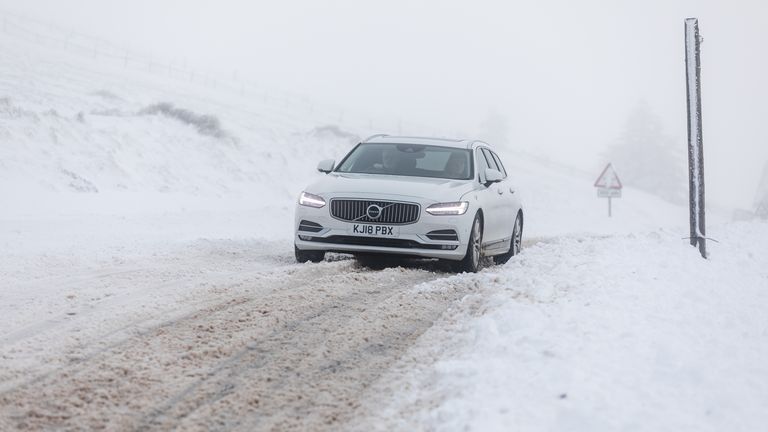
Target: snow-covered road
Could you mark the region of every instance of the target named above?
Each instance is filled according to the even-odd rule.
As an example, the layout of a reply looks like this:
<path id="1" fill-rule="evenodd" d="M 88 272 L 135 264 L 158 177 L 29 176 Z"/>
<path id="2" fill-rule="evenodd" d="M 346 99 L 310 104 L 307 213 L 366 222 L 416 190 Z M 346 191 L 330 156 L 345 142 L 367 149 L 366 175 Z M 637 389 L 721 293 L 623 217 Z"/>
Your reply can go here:
<path id="1" fill-rule="evenodd" d="M 0 342 L 0 429 L 160 429 L 321 430 L 336 430 L 360 404 L 359 396 L 453 303 L 477 287 L 465 284 L 439 293 L 413 293 L 414 285 L 448 276 L 438 267 L 416 263 L 375 272 L 359 266 L 354 260 L 344 259 L 318 264 L 294 264 L 286 249 L 275 245 L 227 241 L 197 241 L 176 252 L 134 259 L 109 267 L 89 270 L 63 266 L 49 270 L 50 276 L 17 281 L 16 292 L 37 292 L 30 301 L 51 286 L 64 303 L 36 307 L 37 314 L 17 315 L 18 325 L 3 327 Z M 258 253 L 272 248 L 274 254 Z"/>
<path id="2" fill-rule="evenodd" d="M 15 259 L 46 263 L 46 271 L 10 272 L 6 263 L 2 274 L 13 277 L 3 292 L 7 322 L 0 330 L 0 430 L 380 430 L 504 430 L 512 425 L 527 430 L 583 430 L 606 429 L 676 430 L 687 425 L 697 430 L 751 430 L 765 418 L 768 395 L 766 362 L 768 321 L 762 309 L 768 296 L 768 267 L 763 239 L 768 238 L 766 224 L 750 223 L 719 226 L 711 231 L 723 242 L 712 246 L 712 260 L 704 261 L 675 234 L 663 230 L 636 235 L 576 235 L 528 239 L 524 252 L 504 266 L 491 267 L 476 275 L 446 273 L 439 264 L 407 261 L 375 272 L 340 254 L 320 264 L 294 264 L 289 242 L 258 240 L 195 240 L 167 250 L 150 248 L 143 255 L 134 250 L 99 262 L 60 254 Z"/>

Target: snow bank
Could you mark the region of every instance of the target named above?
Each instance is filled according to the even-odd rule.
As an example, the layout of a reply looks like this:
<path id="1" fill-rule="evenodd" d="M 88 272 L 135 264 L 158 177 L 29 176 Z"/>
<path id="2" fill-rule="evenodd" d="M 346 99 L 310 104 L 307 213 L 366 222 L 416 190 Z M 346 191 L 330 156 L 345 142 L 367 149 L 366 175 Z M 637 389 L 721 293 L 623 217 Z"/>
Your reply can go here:
<path id="1" fill-rule="evenodd" d="M 534 245 L 502 267 L 491 268 L 479 275 L 461 275 L 416 287 L 421 291 L 440 290 L 451 284 L 474 284 L 480 293 L 466 298 L 424 337 L 394 371 L 383 379 L 384 386 L 403 395 L 393 402 L 372 399 L 386 407 L 365 426 L 375 425 L 378 430 L 634 430 L 761 430 L 768 421 L 768 318 L 768 224 L 740 223 L 711 229 L 722 242 L 711 244 L 712 258 L 706 261 L 674 233 L 659 231 L 646 234 L 600 238 L 568 237 Z"/>
<path id="2" fill-rule="evenodd" d="M 217 89 L 200 82 L 132 69 L 109 61 L 77 56 L 71 52 L 9 37 L 0 39 L 0 242 L 3 263 L 24 263 L 23 257 L 44 254 L 66 254 L 73 258 L 106 258 L 156 250 L 147 247 L 171 249 L 200 238 L 284 240 L 288 252 L 294 202 L 302 188 L 320 174 L 314 170 L 318 160 L 340 156 L 367 131 L 351 124 L 339 125 L 337 113 L 307 107 L 279 96 Z"/>
<path id="3" fill-rule="evenodd" d="M 217 197 L 258 193 L 268 202 L 286 203 L 294 200 L 303 185 L 311 180 L 317 160 L 342 156 L 355 138 L 368 132 L 351 124 L 337 125 L 338 114 L 297 105 L 289 99 L 218 89 L 187 79 L 124 68 L 108 61 L 79 57 L 62 50 L 9 37 L 0 40 L 0 198 L 12 214 L 25 216 L 59 211 L 63 203 L 45 207 L 41 203 L 62 196 L 80 201 L 83 195 L 93 195 L 90 201 L 104 201 L 99 207 L 108 210 L 117 199 L 130 194 L 165 194 L 165 202 L 190 201 L 190 197 Z M 153 203 L 132 205 L 153 212 Z"/>

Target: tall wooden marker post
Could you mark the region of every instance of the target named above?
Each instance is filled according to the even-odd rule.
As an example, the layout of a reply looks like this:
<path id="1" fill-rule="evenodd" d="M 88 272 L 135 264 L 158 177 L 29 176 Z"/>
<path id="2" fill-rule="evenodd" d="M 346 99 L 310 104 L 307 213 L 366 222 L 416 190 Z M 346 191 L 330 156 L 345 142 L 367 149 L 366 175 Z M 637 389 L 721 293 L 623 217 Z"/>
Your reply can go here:
<path id="1" fill-rule="evenodd" d="M 687 100 L 688 151 L 689 169 L 689 201 L 690 223 L 690 241 L 692 246 L 697 246 L 702 256 L 707 258 L 705 239 L 705 200 L 703 154 L 702 121 L 700 71 L 701 67 L 700 54 L 701 37 L 700 37 L 697 18 L 687 18 L 685 22 L 686 76 Z"/>

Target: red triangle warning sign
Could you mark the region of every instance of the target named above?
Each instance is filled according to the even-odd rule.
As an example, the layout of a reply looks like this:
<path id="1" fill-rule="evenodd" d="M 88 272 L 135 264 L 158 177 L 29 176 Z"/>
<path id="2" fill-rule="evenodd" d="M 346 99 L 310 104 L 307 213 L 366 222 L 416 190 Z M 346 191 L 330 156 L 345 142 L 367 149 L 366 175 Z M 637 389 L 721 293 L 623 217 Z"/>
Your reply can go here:
<path id="1" fill-rule="evenodd" d="M 622 189 L 622 184 L 610 162 L 605 168 L 594 184 L 595 187 L 610 189 Z"/>

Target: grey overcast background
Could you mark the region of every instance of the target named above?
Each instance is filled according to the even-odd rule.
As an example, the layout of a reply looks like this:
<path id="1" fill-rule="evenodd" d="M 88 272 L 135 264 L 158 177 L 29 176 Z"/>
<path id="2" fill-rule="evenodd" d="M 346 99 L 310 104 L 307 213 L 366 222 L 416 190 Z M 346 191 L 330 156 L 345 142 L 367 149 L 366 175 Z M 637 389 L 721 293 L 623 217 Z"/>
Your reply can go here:
<path id="1" fill-rule="evenodd" d="M 541 154 L 599 173 L 605 149 L 620 133 L 632 108 L 643 99 L 663 121 L 666 132 L 682 146 L 686 145 L 683 19 L 698 16 L 703 37 L 703 93 L 706 176 L 709 201 L 728 207 L 751 208 L 764 165 L 768 162 L 768 139 L 765 134 L 768 91 L 764 81 L 768 76 L 766 2 L 757 0 L 713 1 L 671 0 L 619 1 L 410 1 L 406 0 L 360 1 L 133 0 L 129 1 L 87 0 L 0 0 L 1 8 L 140 50 L 159 59 L 182 61 L 219 75 L 245 77 L 266 86 L 298 93 L 353 110 L 430 125 L 446 134 L 476 135 L 485 120 L 494 114 L 508 123 L 507 145 Z"/>

